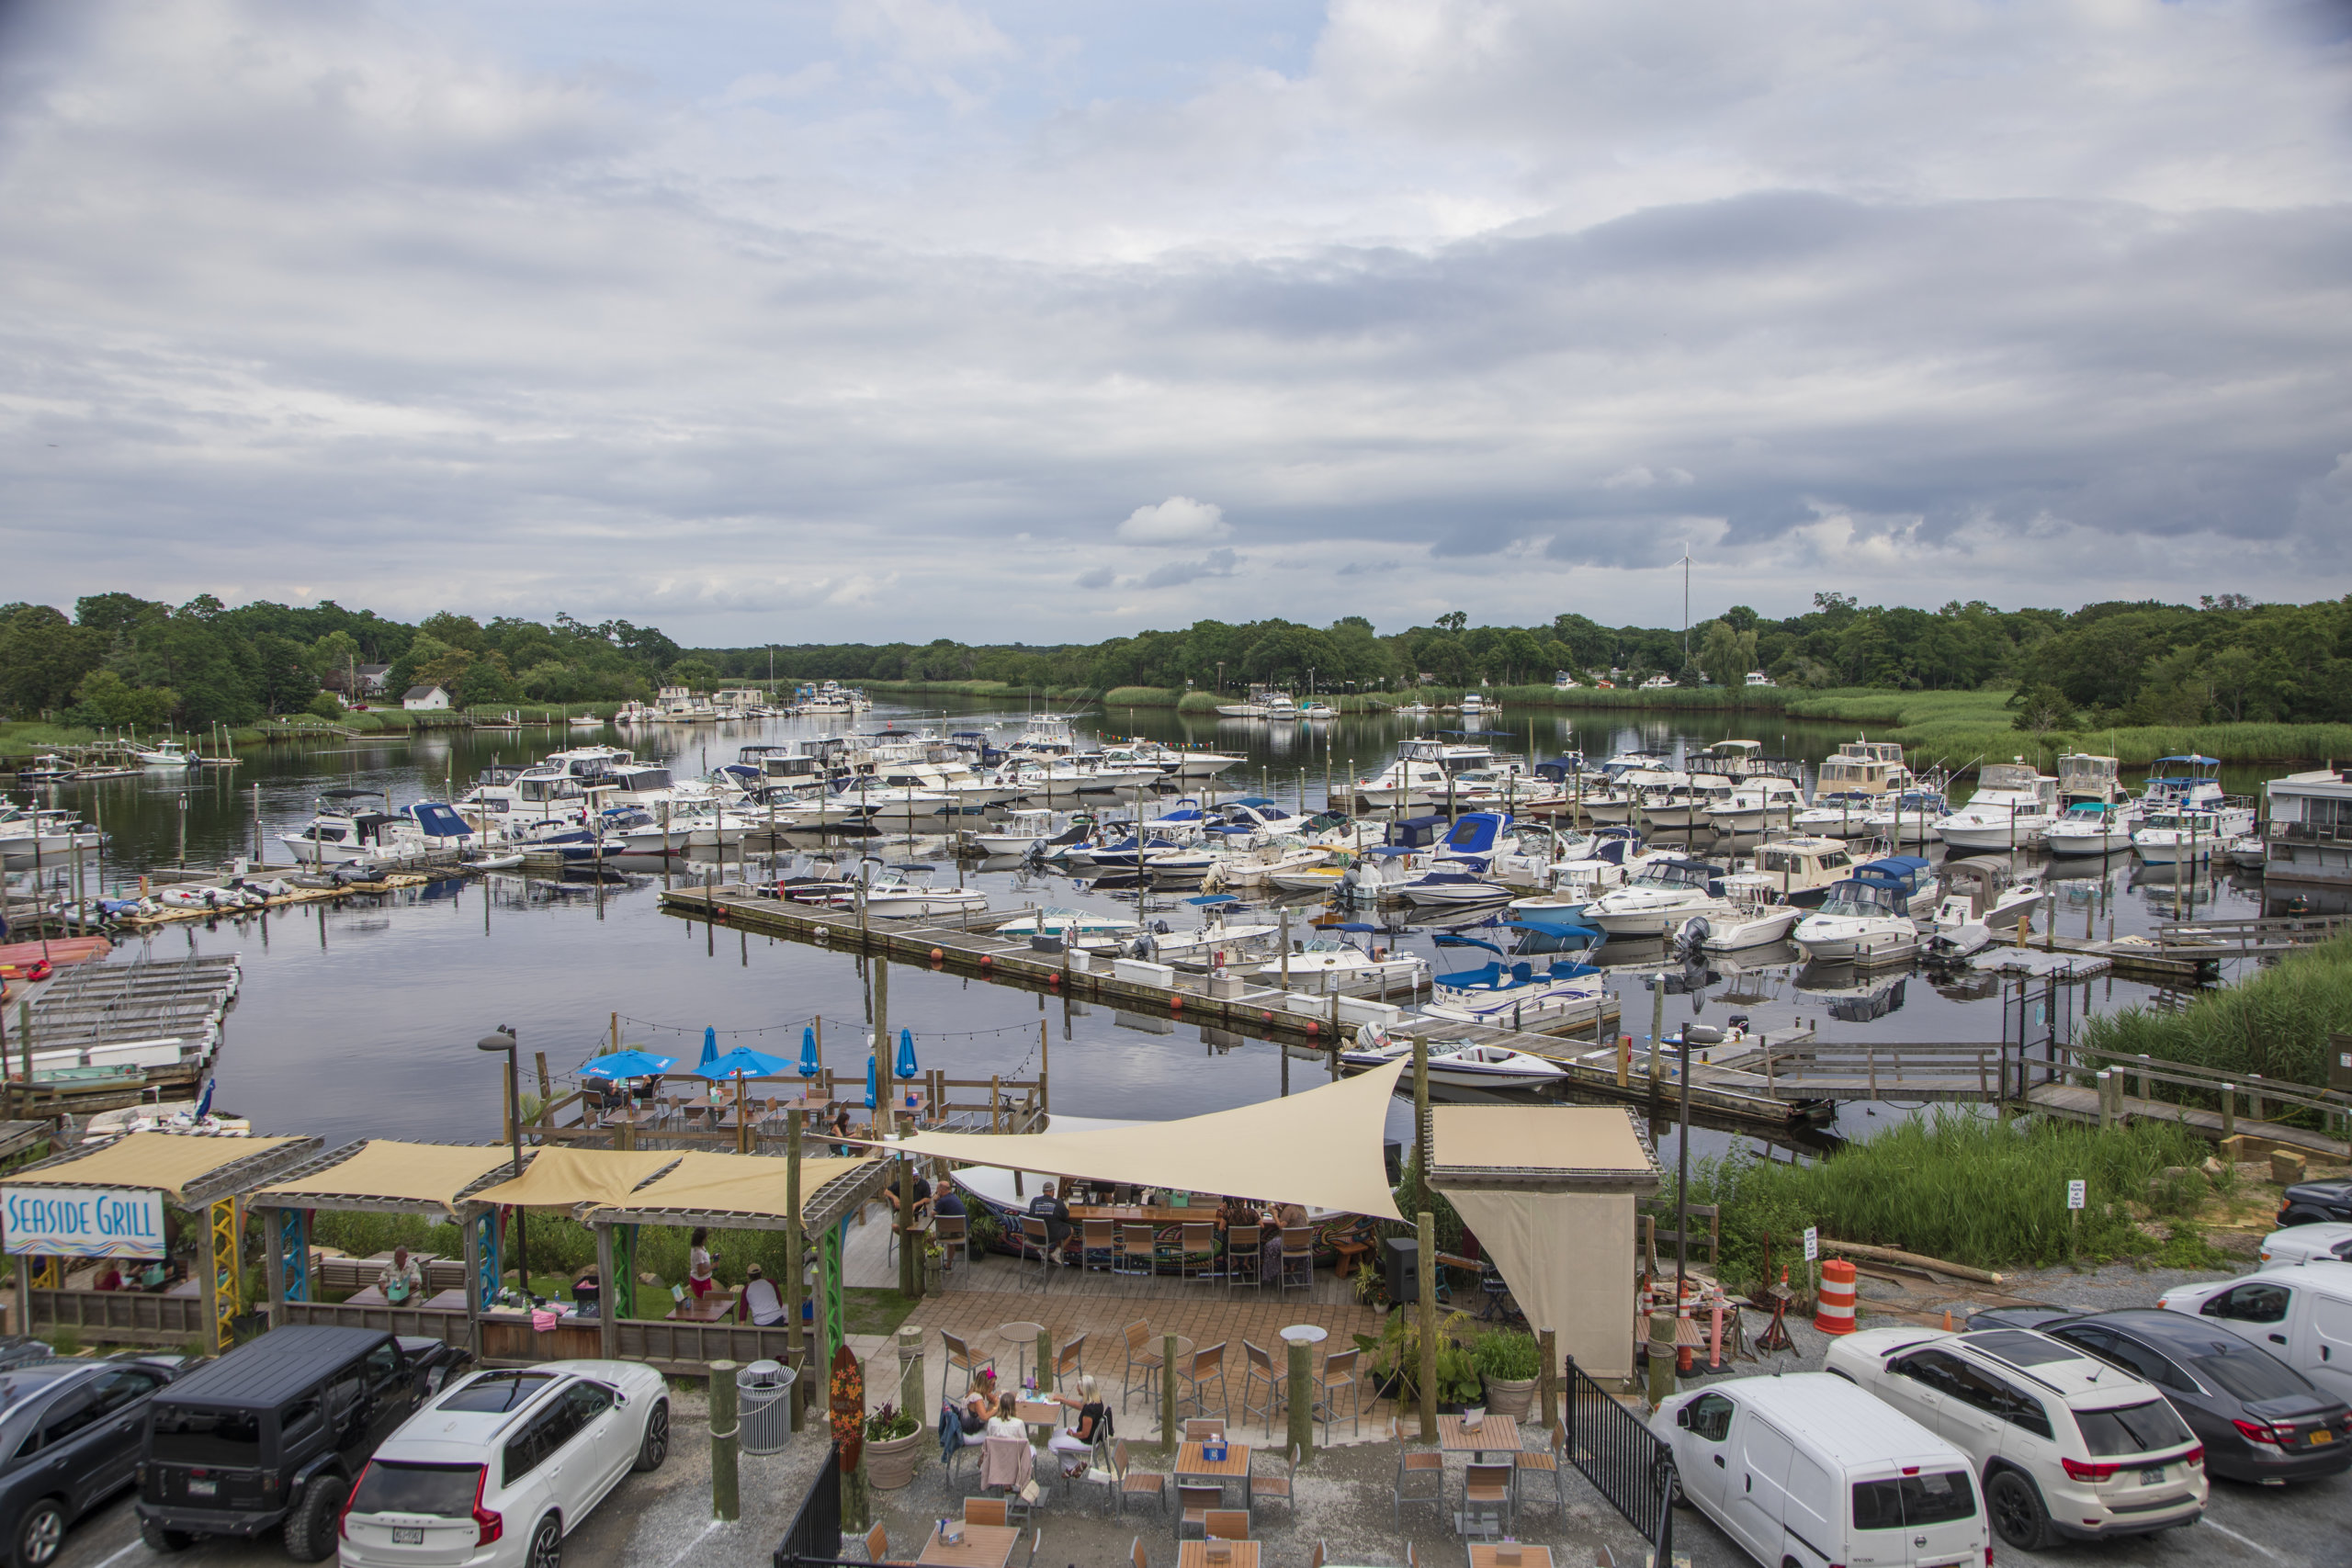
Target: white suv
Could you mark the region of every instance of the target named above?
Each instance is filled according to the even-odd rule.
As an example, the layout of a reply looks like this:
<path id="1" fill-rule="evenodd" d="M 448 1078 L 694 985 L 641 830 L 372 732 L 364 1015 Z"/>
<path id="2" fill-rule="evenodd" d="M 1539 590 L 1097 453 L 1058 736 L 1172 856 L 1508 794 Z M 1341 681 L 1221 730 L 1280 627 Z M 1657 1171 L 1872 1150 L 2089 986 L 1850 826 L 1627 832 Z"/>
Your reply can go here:
<path id="1" fill-rule="evenodd" d="M 445 1390 L 382 1442 L 353 1487 L 340 1522 L 339 1563 L 351 1568 L 560 1568 L 563 1540 L 630 1470 L 651 1471 L 665 1460 L 669 1444 L 668 1404 L 661 1374 L 636 1362 L 571 1361 L 481 1372 Z"/>
<path id="2" fill-rule="evenodd" d="M 1825 1370 L 1849 1379 L 1954 1444 L 1977 1466 L 1993 1525 L 2005 1541 L 2019 1550 L 2037 1550 L 2062 1538 L 2098 1539 L 2191 1524 L 2200 1517 L 2209 1493 L 2201 1446 L 2158 1388 L 2049 1335 L 2002 1327 L 1959 1334 L 1915 1327 L 1864 1330 L 1837 1340 L 1827 1351 Z"/>

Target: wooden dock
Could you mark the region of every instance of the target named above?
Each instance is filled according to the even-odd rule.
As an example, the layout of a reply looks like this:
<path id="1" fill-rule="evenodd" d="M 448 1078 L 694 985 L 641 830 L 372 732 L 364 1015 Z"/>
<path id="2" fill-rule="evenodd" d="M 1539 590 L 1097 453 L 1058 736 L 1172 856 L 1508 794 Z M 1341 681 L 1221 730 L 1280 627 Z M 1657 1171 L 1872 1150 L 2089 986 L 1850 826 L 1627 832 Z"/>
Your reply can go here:
<path id="1" fill-rule="evenodd" d="M 2044 953 L 2072 954 L 2104 959 L 2118 977 L 2168 987 L 2202 987 L 2218 982 L 2222 960 L 2244 955 L 2240 948 L 2217 942 L 2169 942 L 2161 944 L 2133 938 L 2107 941 L 2066 937 L 2047 930 L 2020 941 L 2016 931 L 1995 929 L 1992 939 L 1997 944 Z"/>
<path id="2" fill-rule="evenodd" d="M 218 1049 L 224 1021 L 242 980 L 236 954 L 80 964 L 56 973 L 28 998 L 6 1040 L 8 1087 L 21 1114 L 84 1113 L 141 1103 L 167 1089 L 194 1090 Z"/>

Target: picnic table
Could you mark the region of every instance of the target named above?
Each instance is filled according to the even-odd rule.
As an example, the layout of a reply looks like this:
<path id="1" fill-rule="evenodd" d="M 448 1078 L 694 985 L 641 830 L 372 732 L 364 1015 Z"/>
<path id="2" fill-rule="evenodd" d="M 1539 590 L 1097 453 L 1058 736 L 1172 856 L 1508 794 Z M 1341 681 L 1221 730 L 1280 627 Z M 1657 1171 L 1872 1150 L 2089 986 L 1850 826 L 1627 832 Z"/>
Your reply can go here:
<path id="1" fill-rule="evenodd" d="M 1244 1510 L 1251 1506 L 1250 1449 L 1241 1443 L 1227 1441 L 1227 1457 L 1223 1461 L 1212 1461 L 1205 1458 L 1204 1442 L 1186 1441 L 1181 1444 L 1174 1473 L 1179 1484 L 1187 1482 L 1216 1482 L 1221 1489 L 1226 1482 L 1238 1480 L 1242 1487 Z"/>
<path id="2" fill-rule="evenodd" d="M 1479 1463 L 1490 1453 L 1518 1454 L 1522 1447 L 1515 1418 L 1487 1412 L 1476 1429 L 1466 1428 L 1460 1415 L 1442 1415 L 1439 1417 L 1440 1449 L 1445 1453 L 1467 1453 Z"/>
<path id="3" fill-rule="evenodd" d="M 935 1564 L 944 1568 L 1006 1568 L 1023 1532 L 1015 1527 L 963 1524 L 961 1540 L 952 1544 L 942 1540 L 937 1526 L 915 1561 L 921 1564 Z"/>
<path id="4" fill-rule="evenodd" d="M 734 1315 L 738 1296 L 736 1292 L 716 1289 L 698 1299 L 690 1292 L 684 1300 L 678 1301 L 665 1316 L 666 1320 L 704 1323 L 718 1323 Z"/>

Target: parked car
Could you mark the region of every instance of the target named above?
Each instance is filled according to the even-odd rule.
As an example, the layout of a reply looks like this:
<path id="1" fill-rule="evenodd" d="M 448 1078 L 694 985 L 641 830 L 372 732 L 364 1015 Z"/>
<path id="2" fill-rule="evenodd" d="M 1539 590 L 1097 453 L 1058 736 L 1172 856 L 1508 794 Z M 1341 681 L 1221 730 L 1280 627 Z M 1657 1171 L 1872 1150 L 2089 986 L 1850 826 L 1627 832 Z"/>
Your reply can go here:
<path id="1" fill-rule="evenodd" d="M 2263 1269 L 2316 1261 L 2333 1260 L 2352 1263 L 2352 1222 L 2319 1222 L 2293 1225 L 2272 1232 L 2261 1243 L 2258 1256 Z"/>
<path id="2" fill-rule="evenodd" d="M 2092 1314 L 2006 1307 L 1976 1314 L 1970 1325 L 2039 1329 L 2134 1373 L 2161 1389 L 2205 1447 L 2207 1473 L 2238 1481 L 2271 1483 L 2336 1474 L 2352 1468 L 2352 1408 L 2244 1337 L 2177 1313 L 2150 1308 Z"/>
<path id="3" fill-rule="evenodd" d="M 472 1568 L 560 1568 L 563 1541 L 627 1473 L 658 1469 L 669 1451 L 669 1411 L 662 1377 L 639 1362 L 582 1360 L 480 1372 L 447 1389 L 381 1445 L 358 1480 L 341 1521 L 341 1568 L 408 1568 L 460 1562 Z"/>
<path id="4" fill-rule="evenodd" d="M 296 1325 L 275 1330 L 173 1382 L 165 1398 L 150 1404 L 141 1453 L 139 1514 L 142 1539 L 156 1551 L 177 1551 L 204 1536 L 255 1537 L 282 1528 L 287 1551 L 296 1561 L 318 1561 L 334 1548 L 334 1523 L 353 1478 L 385 1438 L 470 1358 L 469 1353 L 428 1338 L 398 1338 L 379 1330 Z"/>
<path id="5" fill-rule="evenodd" d="M 1849 1378 L 1960 1448 L 1975 1466 L 1995 1530 L 2018 1551 L 2037 1551 L 2062 1539 L 2101 1539 L 2188 1525 L 2201 1517 L 2209 1490 L 2202 1446 L 2158 1389 L 2051 1336 L 2013 1328 L 1974 1329 L 1963 1333 L 1912 1328 L 1869 1329 L 1838 1339 L 1826 1352 L 1826 1371 Z"/>
<path id="6" fill-rule="evenodd" d="M 1652 1429 L 1673 1451 L 1680 1494 L 1768 1568 L 1791 1562 L 1894 1564 L 1972 1564 L 1991 1560 L 1985 1524 L 1967 1457 L 1933 1432 L 1837 1377 L 1803 1373 L 1724 1380 L 1668 1398 L 1652 1416 Z"/>
<path id="7" fill-rule="evenodd" d="M 0 1530 L 12 1568 L 43 1568 L 58 1557 L 72 1523 L 131 1483 L 137 1457 L 136 1435 L 152 1394 L 175 1376 L 181 1358 L 132 1356 L 103 1360 L 19 1361 L 0 1371 Z"/>
<path id="8" fill-rule="evenodd" d="M 2314 1223 L 2352 1221 L 2352 1179 L 2340 1179 L 2291 1184 L 2283 1190 L 2277 1213 L 2277 1224 L 2282 1228 Z"/>
<path id="9" fill-rule="evenodd" d="M 2231 1330 L 2279 1358 L 2333 1397 L 2352 1403 L 2352 1267 L 2318 1263 L 2263 1270 L 2239 1279 L 2172 1287 L 2159 1296 L 2157 1305 Z"/>

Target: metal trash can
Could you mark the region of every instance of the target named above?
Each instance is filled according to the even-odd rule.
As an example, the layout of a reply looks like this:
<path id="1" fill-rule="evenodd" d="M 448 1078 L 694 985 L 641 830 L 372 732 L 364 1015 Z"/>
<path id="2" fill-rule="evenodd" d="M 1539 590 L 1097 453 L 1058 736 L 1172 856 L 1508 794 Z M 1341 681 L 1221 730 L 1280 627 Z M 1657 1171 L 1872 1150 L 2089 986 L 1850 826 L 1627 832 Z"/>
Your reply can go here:
<path id="1" fill-rule="evenodd" d="M 798 1373 L 773 1359 L 754 1361 L 738 1370 L 735 1376 L 738 1392 L 740 1442 L 743 1452 L 758 1456 L 783 1451 L 790 1434 L 790 1394 Z"/>

